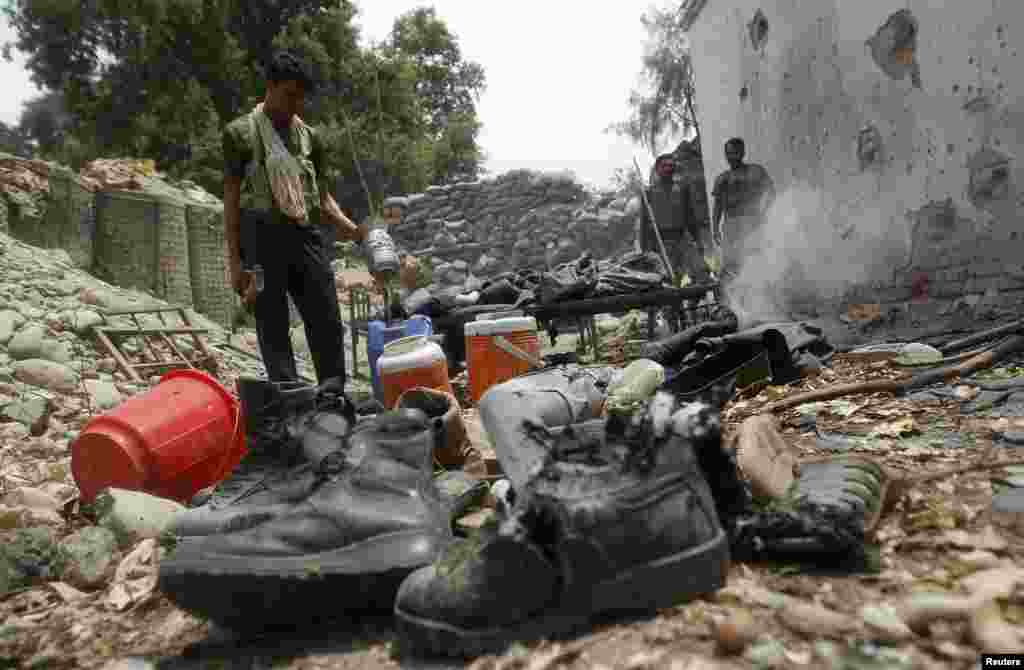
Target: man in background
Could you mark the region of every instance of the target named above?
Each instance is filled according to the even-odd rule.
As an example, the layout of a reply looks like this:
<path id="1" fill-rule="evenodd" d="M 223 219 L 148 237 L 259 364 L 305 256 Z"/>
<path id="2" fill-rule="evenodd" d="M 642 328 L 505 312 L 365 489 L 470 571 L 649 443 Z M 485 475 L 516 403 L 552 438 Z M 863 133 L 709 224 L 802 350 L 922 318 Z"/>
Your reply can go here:
<path id="1" fill-rule="evenodd" d="M 642 251 L 655 253 L 661 256 L 661 251 L 654 228 L 656 223 L 677 279 L 687 274 L 692 282 L 701 282 L 707 280 L 708 274 L 704 258 L 704 246 L 692 185 L 676 179 L 676 162 L 673 154 L 663 154 L 656 159 L 654 181 L 647 190 L 647 198 L 654 217 L 653 221 L 647 207 L 643 207 L 638 235 L 639 246 Z"/>
<path id="2" fill-rule="evenodd" d="M 762 232 L 766 214 L 773 202 L 776 194 L 772 179 L 761 165 L 744 163 L 745 143 L 741 138 L 732 138 L 725 143 L 725 155 L 730 168 L 717 177 L 713 190 L 713 229 L 716 243 L 722 248 L 722 259 L 721 276 L 735 277 L 739 271 L 747 246 L 756 243 L 756 234 Z"/>

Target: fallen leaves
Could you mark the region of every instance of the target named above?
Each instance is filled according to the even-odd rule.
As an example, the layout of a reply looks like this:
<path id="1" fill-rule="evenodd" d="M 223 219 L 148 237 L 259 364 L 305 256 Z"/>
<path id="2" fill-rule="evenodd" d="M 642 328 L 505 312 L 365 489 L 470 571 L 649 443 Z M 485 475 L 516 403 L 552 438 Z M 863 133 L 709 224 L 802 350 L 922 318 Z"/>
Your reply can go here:
<path id="1" fill-rule="evenodd" d="M 920 432 L 916 422 L 912 417 L 905 417 L 895 421 L 880 425 L 872 431 L 872 435 L 896 439 L 906 436 L 916 434 Z"/>
<path id="2" fill-rule="evenodd" d="M 158 548 L 155 540 L 149 539 L 142 542 L 122 560 L 115 573 L 114 580 L 106 599 L 107 606 L 116 612 L 122 612 L 142 602 L 152 596 L 157 585 L 156 560 Z"/>
<path id="3" fill-rule="evenodd" d="M 1008 548 L 1008 542 L 991 526 L 986 526 L 981 533 L 972 534 L 962 530 L 953 530 L 943 533 L 940 539 L 941 543 L 962 548 L 971 548 L 983 551 L 1002 552 Z"/>
<path id="4" fill-rule="evenodd" d="M 1019 627 L 1012 626 L 1004 620 L 999 604 L 992 600 L 977 608 L 972 611 L 969 618 L 969 627 L 971 636 L 977 647 L 989 653 L 1019 653 L 1024 646 L 1024 638 Z"/>

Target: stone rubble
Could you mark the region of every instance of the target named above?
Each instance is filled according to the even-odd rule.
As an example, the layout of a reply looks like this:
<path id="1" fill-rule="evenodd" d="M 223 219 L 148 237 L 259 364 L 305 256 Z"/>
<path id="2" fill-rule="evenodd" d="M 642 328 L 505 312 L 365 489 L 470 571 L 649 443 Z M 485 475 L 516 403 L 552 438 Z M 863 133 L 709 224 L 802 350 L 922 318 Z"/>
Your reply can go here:
<path id="1" fill-rule="evenodd" d="M 159 378 L 154 374 L 141 384 L 133 382 L 92 335 L 91 328 L 104 323 L 103 310 L 168 306 L 148 295 L 112 286 L 76 268 L 64 250 L 43 250 L 21 242 L 0 232 L 0 533 L 21 533 L 21 557 L 32 555 L 34 562 L 13 561 L 11 552 L 0 554 L 0 596 L 41 576 L 62 577 L 71 588 L 86 590 L 102 587 L 113 573 L 110 567 L 122 550 L 109 542 L 113 530 L 101 527 L 72 528 L 64 516 L 64 506 L 78 496 L 70 465 L 70 446 L 89 419 L 150 388 Z M 206 340 L 216 361 L 218 379 L 230 390 L 239 375 L 264 375 L 261 362 L 214 346 L 227 341 L 255 350 L 253 339 L 242 332 L 235 336 L 191 311 L 195 325 L 210 330 Z M 129 513 L 111 525 L 114 530 L 132 530 L 130 544 L 160 534 Z M 134 363 L 145 360 L 144 347 L 128 339 L 122 346 Z M 161 325 L 157 317 L 145 314 L 139 317 L 142 327 Z M 108 326 L 133 326 L 125 317 L 111 317 Z M 192 352 L 192 344 L 178 337 L 182 351 Z M 34 565 L 27 574 L 24 565 Z"/>
<path id="2" fill-rule="evenodd" d="M 426 259 L 433 270 L 434 288 L 473 285 L 475 281 L 508 270 L 527 267 L 541 269 L 575 259 L 585 249 L 599 258 L 614 256 L 632 247 L 640 208 L 639 197 L 619 197 L 590 193 L 568 173 L 541 173 L 519 169 L 493 179 L 429 187 L 425 193 L 389 198 L 386 203 L 403 210 L 402 220 L 390 232 L 400 247 L 418 258 Z"/>

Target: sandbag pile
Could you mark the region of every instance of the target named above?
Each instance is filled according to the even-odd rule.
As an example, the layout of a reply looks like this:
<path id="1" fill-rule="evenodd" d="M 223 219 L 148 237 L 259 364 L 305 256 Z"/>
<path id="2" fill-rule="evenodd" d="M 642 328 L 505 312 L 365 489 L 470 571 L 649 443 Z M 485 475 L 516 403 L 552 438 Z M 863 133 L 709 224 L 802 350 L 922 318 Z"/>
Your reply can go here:
<path id="1" fill-rule="evenodd" d="M 91 183 L 98 189 L 109 190 L 143 190 L 148 183 L 147 178 L 158 177 L 154 161 L 149 159 L 114 158 L 116 159 L 97 159 L 87 164 L 81 171 L 82 178 Z"/>
<path id="2" fill-rule="evenodd" d="M 44 161 L 32 159 L 27 159 L 9 154 L 0 154 L 0 185 L 5 191 L 12 189 L 32 193 L 49 192 L 49 182 L 50 164 Z"/>

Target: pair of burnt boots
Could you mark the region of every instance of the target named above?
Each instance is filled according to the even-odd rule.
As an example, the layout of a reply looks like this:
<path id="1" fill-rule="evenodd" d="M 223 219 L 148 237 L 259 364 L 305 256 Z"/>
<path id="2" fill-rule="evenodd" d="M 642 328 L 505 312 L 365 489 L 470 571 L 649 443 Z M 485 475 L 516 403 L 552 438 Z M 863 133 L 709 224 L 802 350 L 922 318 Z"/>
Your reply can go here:
<path id="1" fill-rule="evenodd" d="M 262 428 L 273 436 L 301 432 L 307 461 L 279 481 L 241 475 L 242 487 L 225 486 L 230 505 L 215 499 L 206 509 L 186 513 L 173 529 L 183 537 L 160 568 L 160 588 L 175 604 L 233 629 L 292 629 L 371 611 L 391 611 L 409 649 L 467 656 L 501 649 L 509 643 L 562 634 L 585 624 L 596 614 L 659 609 L 714 591 L 724 585 L 730 557 L 728 527 L 748 502 L 733 461 L 722 448 L 718 412 L 703 404 L 680 405 L 663 393 L 630 418 L 591 419 L 577 412 L 564 427 L 521 419 L 515 458 L 536 464 L 517 482 L 511 509 L 466 541 L 452 534 L 453 505 L 432 477 L 433 452 L 445 441 L 445 414 L 406 407 L 359 421 L 344 396 L 319 388 L 314 411 Z M 514 415 L 516 398 L 523 407 L 540 398 L 561 399 L 542 372 L 535 388 L 492 389 Z M 507 469 L 514 459 L 498 445 L 498 458 Z M 278 407 L 297 397 L 279 389 Z M 254 446 L 252 459 L 274 449 Z"/>
<path id="2" fill-rule="evenodd" d="M 293 629 L 372 611 L 392 611 L 411 648 L 466 655 L 499 649 L 511 641 L 552 635 L 580 625 L 599 612 L 647 610 L 672 605 L 722 587 L 728 567 L 728 542 L 697 458 L 703 444 L 719 443 L 717 412 L 698 412 L 679 430 L 654 429 L 652 412 L 639 413 L 629 425 L 613 425 L 602 419 L 562 427 L 526 426 L 528 448 L 544 454 L 542 467 L 515 494 L 515 504 L 499 524 L 486 527 L 471 540 L 456 540 L 452 531 L 453 505 L 432 477 L 433 453 L 444 440 L 445 420 L 409 406 L 360 420 L 342 393 L 332 395 L 329 387 L 315 390 L 314 410 L 299 414 L 287 406 L 306 402 L 307 389 L 270 389 L 274 419 L 255 426 L 256 412 L 246 413 L 250 434 L 265 434 L 270 440 L 252 443 L 249 462 L 203 507 L 183 513 L 172 529 L 180 538 L 160 566 L 159 589 L 179 606 L 235 630 Z M 301 432 L 306 462 L 278 481 L 257 472 L 260 459 L 281 458 L 282 436 Z M 242 391 L 243 403 L 253 406 L 253 394 Z"/>

